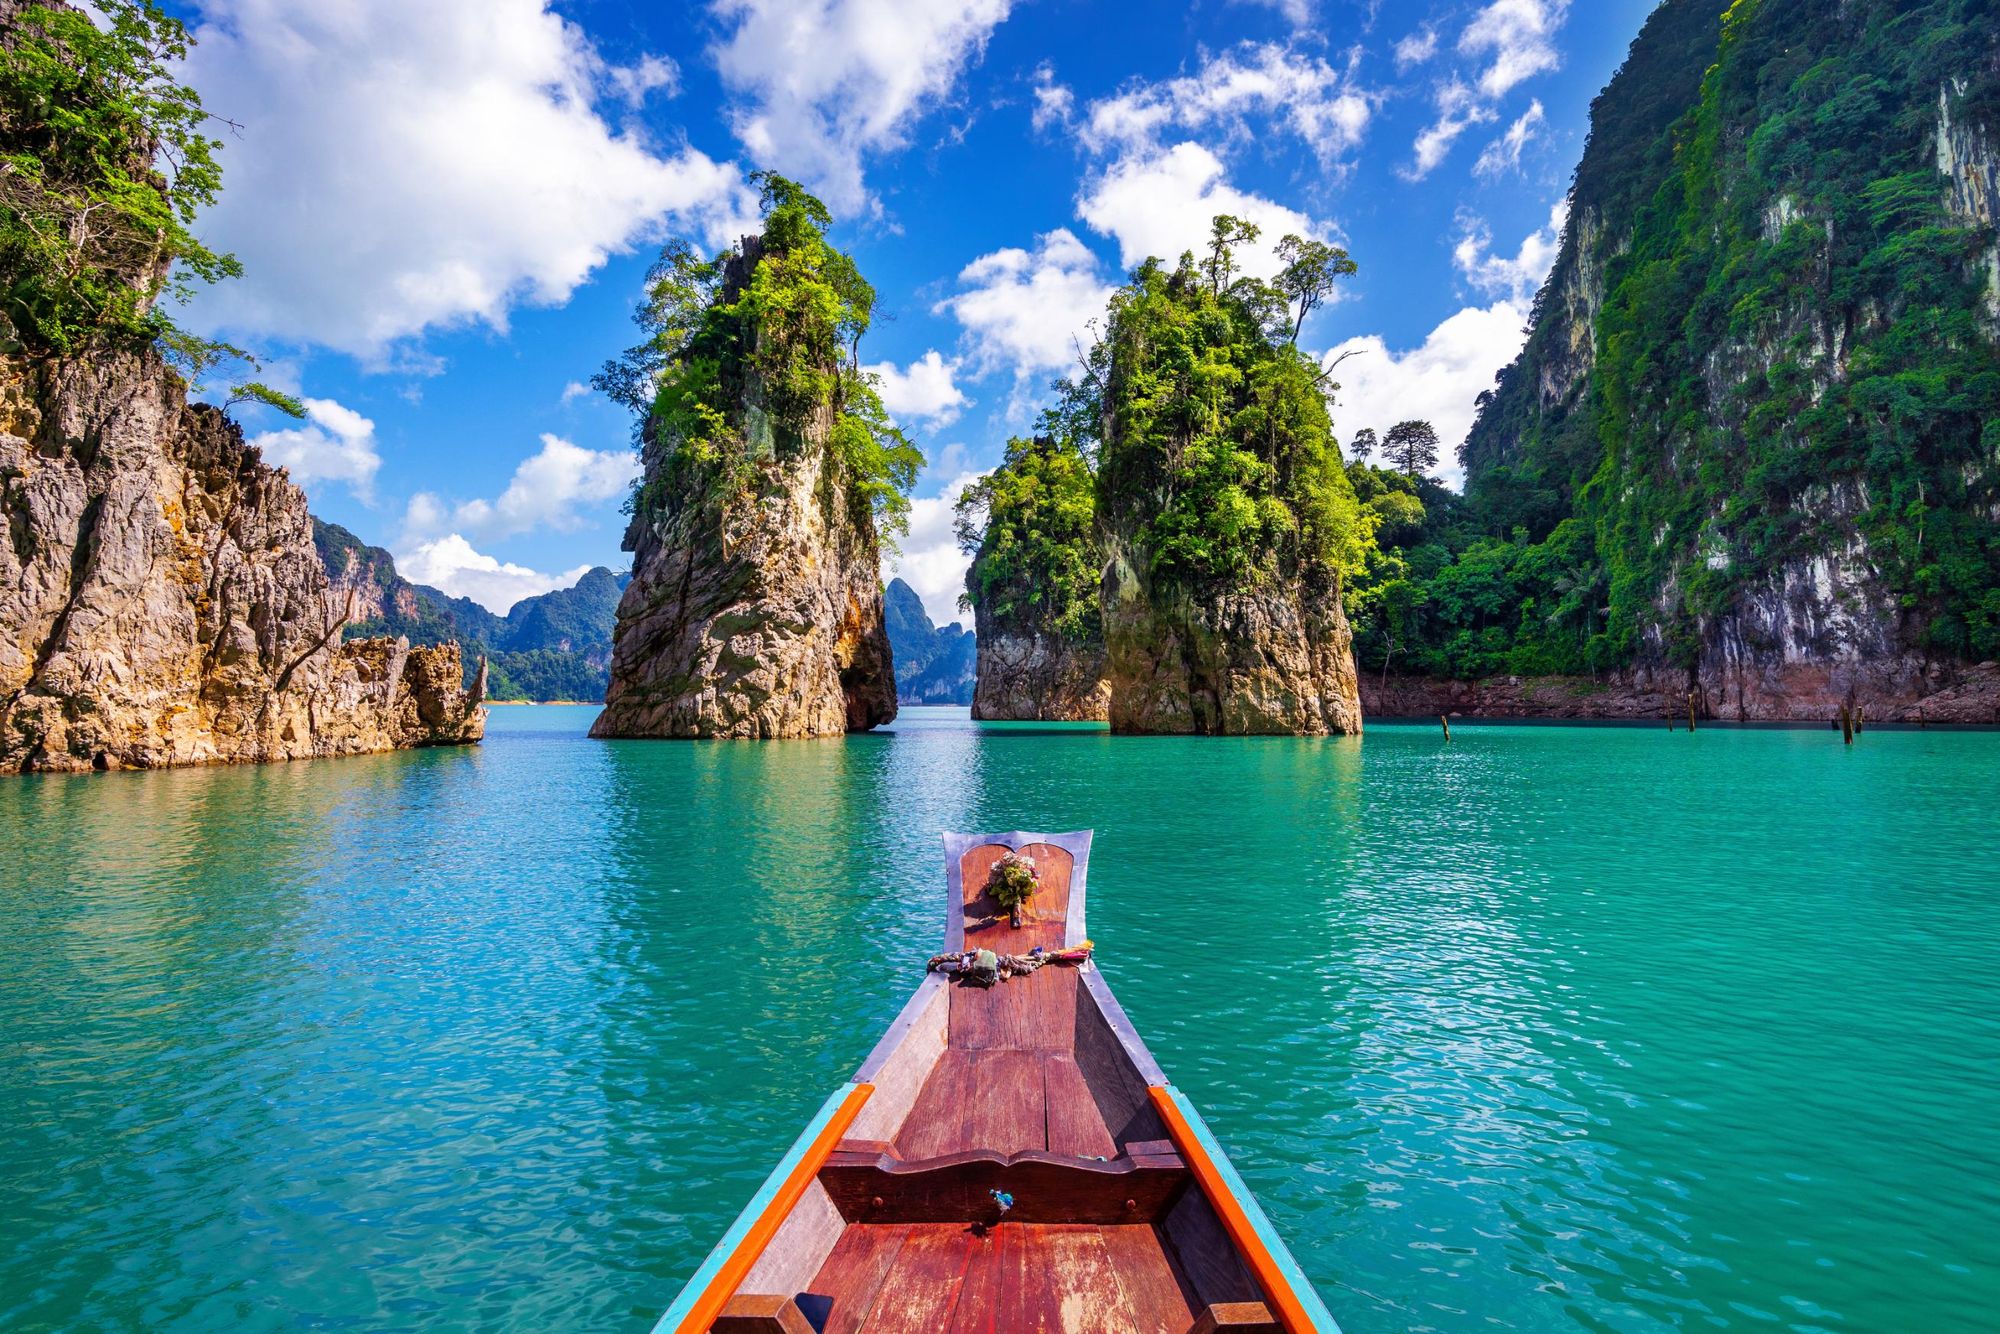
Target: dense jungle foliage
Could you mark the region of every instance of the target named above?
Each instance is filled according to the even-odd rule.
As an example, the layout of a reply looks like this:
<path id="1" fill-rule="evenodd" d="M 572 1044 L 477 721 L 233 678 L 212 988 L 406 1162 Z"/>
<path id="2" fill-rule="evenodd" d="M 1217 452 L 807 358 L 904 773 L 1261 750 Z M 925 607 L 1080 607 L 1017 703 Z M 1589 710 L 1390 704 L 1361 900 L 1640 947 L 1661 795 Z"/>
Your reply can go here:
<path id="1" fill-rule="evenodd" d="M 822 203 L 793 182 L 772 173 L 756 173 L 764 208 L 764 232 L 745 249 L 706 259 L 684 239 L 669 243 L 649 275 L 647 299 L 634 317 L 647 337 L 599 371 L 592 384 L 637 413 L 649 467 L 632 504 L 639 514 L 656 512 L 691 486 L 697 494 L 735 496 L 753 487 L 761 461 L 794 456 L 809 444 L 809 429 L 823 411 L 832 413 L 828 446 L 850 498 L 872 512 L 885 539 L 903 531 L 921 453 L 889 420 L 872 377 L 858 367 L 857 344 L 870 325 L 875 294 L 850 257 L 826 241 L 832 218 Z"/>
<path id="2" fill-rule="evenodd" d="M 1657 626 L 1670 659 L 1692 664 L 1704 625 L 1788 562 L 1847 548 L 1857 535 L 1930 651 L 1970 659 L 2000 654 L 1999 367 L 1980 257 L 1993 235 L 1950 214 L 1938 154 L 1941 113 L 1992 151 L 2000 125 L 2000 22 L 1981 0 L 1862 6 L 1827 0 L 1736 0 L 1717 24 L 1715 0 L 1668 0 L 1648 22 L 1624 68 L 1594 106 L 1592 137 L 1576 176 L 1569 233 L 1522 358 L 1500 376 L 1465 447 L 1466 497 L 1418 485 L 1426 516 L 1351 586 L 1362 662 L 1461 677 L 1500 673 L 1593 672 L 1631 661 L 1644 626 Z M 1551 296 L 1587 262 L 1602 267 L 1604 298 L 1592 331 L 1596 362 L 1570 400 L 1544 405 L 1539 387 L 1572 348 L 1574 314 Z"/>

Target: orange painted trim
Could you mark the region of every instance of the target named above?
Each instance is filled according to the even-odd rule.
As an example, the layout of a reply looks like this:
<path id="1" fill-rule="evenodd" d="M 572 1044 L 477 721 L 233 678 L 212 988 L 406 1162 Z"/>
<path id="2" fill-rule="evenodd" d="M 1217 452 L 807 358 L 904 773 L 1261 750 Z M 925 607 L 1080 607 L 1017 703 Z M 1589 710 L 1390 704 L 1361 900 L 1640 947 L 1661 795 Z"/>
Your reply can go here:
<path id="1" fill-rule="evenodd" d="M 1230 1186 L 1165 1086 L 1149 1086 L 1148 1094 L 1182 1156 L 1256 1280 L 1278 1322 L 1292 1334 L 1314 1334 L 1320 1325 L 1310 1316 Z"/>
<path id="2" fill-rule="evenodd" d="M 811 1142 L 759 1217 L 754 1221 L 733 1253 L 728 1257 L 678 1328 L 681 1334 L 704 1334 L 719 1316 L 810 1185 L 875 1089 L 873 1084 L 854 1083 L 837 1110 Z"/>

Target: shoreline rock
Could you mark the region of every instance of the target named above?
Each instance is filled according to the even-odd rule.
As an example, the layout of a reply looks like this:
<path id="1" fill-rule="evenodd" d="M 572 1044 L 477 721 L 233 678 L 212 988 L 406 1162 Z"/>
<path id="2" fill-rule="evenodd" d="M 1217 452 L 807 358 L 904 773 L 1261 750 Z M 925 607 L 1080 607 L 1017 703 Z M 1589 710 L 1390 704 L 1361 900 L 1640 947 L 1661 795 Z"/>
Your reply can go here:
<path id="1" fill-rule="evenodd" d="M 190 402 L 178 377 L 150 350 L 59 361 L 0 356 L 0 509 L 11 538 L 0 546 L 0 772 L 59 772 L 295 759 L 473 742 L 483 736 L 483 675 L 465 690 L 456 644 L 414 650 L 402 639 L 340 640 L 346 616 L 329 607 L 327 575 L 316 550 L 305 494 L 280 470 L 269 467 L 221 410 Z"/>

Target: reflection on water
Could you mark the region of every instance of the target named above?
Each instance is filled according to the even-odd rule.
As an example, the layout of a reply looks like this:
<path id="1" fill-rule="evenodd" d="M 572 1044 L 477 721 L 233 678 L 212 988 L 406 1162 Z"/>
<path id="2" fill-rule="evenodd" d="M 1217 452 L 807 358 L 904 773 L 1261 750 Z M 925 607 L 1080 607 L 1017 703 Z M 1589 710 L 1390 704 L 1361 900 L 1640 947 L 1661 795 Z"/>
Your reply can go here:
<path id="1" fill-rule="evenodd" d="M 1877 732 L 1849 752 L 1822 733 L 1463 727 L 1449 747 L 1429 728 L 1377 727 L 1365 741 L 1114 739 L 1091 727 L 975 727 L 950 710 L 910 710 L 893 730 L 841 742 L 701 745 L 589 742 L 587 709 L 500 709 L 486 747 L 308 764 L 0 782 L 0 1327 L 644 1329 L 833 1083 L 850 1072 L 914 984 L 939 935 L 937 834 L 949 828 L 1097 828 L 1090 911 L 1105 970 L 1168 1071 L 1203 1107 L 1347 1329 L 1987 1328 L 2000 1282 L 2000 938 L 1991 867 L 2000 737 Z"/>

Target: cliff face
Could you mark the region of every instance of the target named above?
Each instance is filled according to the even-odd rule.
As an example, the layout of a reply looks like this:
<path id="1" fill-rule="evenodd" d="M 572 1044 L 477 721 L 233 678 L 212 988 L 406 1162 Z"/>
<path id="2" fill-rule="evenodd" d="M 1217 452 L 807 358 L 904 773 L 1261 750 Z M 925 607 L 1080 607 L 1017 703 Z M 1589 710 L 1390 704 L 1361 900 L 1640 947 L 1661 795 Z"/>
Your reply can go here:
<path id="1" fill-rule="evenodd" d="M 872 728 L 896 717 L 896 688 L 892 654 L 884 624 L 878 540 L 871 508 L 855 492 L 833 438 L 840 415 L 831 399 L 820 399 L 793 422 L 779 422 L 771 387 L 747 355 L 728 366 L 727 463 L 695 466 L 657 416 L 648 428 L 640 499 L 625 542 L 634 555 L 634 575 L 620 602 L 606 707 L 593 728 L 593 736 L 772 739 L 833 736 Z M 749 238 L 727 264 L 720 300 L 726 306 L 744 294 L 765 251 L 757 238 Z"/>
<path id="2" fill-rule="evenodd" d="M 977 613 L 977 666 L 971 716 L 981 720 L 1106 721 L 1110 718 L 1111 685 L 1106 676 L 1106 655 L 1102 643 L 1076 643 L 1063 636 L 1034 628 L 997 625 L 998 618 L 981 607 Z"/>
<path id="3" fill-rule="evenodd" d="M 476 741 L 483 733 L 482 680 L 466 691 L 456 645 L 412 650 L 405 640 L 341 641 L 342 614 L 328 609 L 328 580 L 316 550 L 304 494 L 244 444 L 240 431 L 213 407 L 187 404 L 180 381 L 150 353 L 106 353 L 69 362 L 0 358 L 0 507 L 9 537 L 0 547 L 0 771 L 79 770 L 302 758 Z"/>
<path id="4" fill-rule="evenodd" d="M 1996 106 L 2000 106 L 2000 28 L 1988 7 L 1957 0 L 1885 8 L 1821 0 L 1745 0 L 1720 23 L 1709 0 L 1668 0 L 1649 20 L 1626 64 L 1593 109 L 1592 138 L 1578 172 L 1567 231 L 1520 360 L 1503 372 L 1465 447 L 1469 498 L 1497 536 L 1518 524 L 1539 538 L 1571 518 L 1585 527 L 1603 603 L 1596 654 L 1618 688 L 1695 697 L 1721 718 L 1824 718 L 1850 700 L 1887 719 L 1956 686 L 2000 645 L 1993 590 L 2000 579 L 2000 438 L 1993 435 L 2000 314 L 2000 248 L 1994 230 Z"/>
<path id="5" fill-rule="evenodd" d="M 1129 545 L 1113 537 L 1105 580 L 1103 613 L 1107 650 L 1109 717 L 1114 731 L 1132 733 L 1260 734 L 1347 734 L 1361 731 L 1362 715 L 1350 634 L 1337 579 L 1314 574 L 1268 588 L 1226 591 L 1201 599 L 1175 587 L 1159 587 L 1140 573 Z"/>

